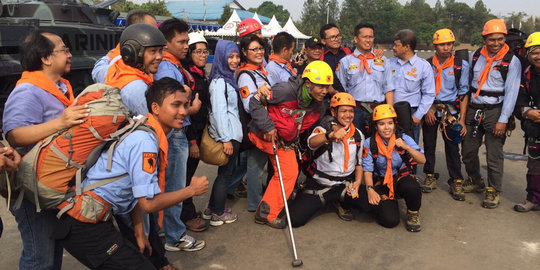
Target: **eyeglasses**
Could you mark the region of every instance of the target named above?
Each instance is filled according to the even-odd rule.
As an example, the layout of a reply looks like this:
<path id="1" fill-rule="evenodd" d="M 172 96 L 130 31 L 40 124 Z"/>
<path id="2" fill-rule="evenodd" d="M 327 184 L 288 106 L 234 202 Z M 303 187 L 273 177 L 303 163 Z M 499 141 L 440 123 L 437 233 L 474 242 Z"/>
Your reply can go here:
<path id="1" fill-rule="evenodd" d="M 336 35 L 325 38 L 326 39 L 328 39 L 334 41 L 338 40 L 342 38 L 341 34 Z"/>
<path id="2" fill-rule="evenodd" d="M 207 50 L 195 50 L 192 52 L 198 55 L 208 55 L 209 53 L 209 51 Z"/>
<path id="3" fill-rule="evenodd" d="M 68 54 L 70 53 L 70 49 L 66 47 L 62 49 L 53 50 L 53 52 L 65 52 L 63 53 Z"/>
<path id="4" fill-rule="evenodd" d="M 263 52 L 265 51 L 264 47 L 258 47 L 254 48 L 248 48 L 248 50 L 255 52 L 253 53 Z"/>

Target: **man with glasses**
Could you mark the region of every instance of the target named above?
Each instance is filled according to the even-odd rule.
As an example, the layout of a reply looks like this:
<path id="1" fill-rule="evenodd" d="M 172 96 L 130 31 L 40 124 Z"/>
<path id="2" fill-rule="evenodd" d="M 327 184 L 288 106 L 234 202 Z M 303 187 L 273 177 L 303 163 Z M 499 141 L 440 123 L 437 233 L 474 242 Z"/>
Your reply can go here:
<path id="1" fill-rule="evenodd" d="M 346 47 L 341 47 L 342 37 L 339 29 L 334 23 L 330 23 L 325 25 L 321 28 L 320 33 L 321 40 L 324 46 L 322 55 L 320 60 L 321 60 L 327 63 L 335 73 L 341 59 L 347 55 L 351 54 L 351 51 Z M 334 84 L 332 85 L 332 89 L 329 89 L 329 94 L 332 95 L 335 93 L 335 90 L 344 91 L 339 79 L 334 79 Z"/>
<path id="2" fill-rule="evenodd" d="M 336 72 L 336 74 L 346 92 L 350 93 L 356 101 L 357 105 L 355 109 L 354 125 L 359 129 L 367 136 L 369 136 L 369 128 L 370 123 L 369 119 L 373 108 L 377 105 L 385 102 L 391 105 L 393 104 L 394 88 L 392 81 L 392 74 L 391 70 L 388 66 L 386 57 L 382 56 L 377 56 L 373 49 L 374 39 L 374 26 L 367 23 L 359 23 L 354 30 L 354 40 L 357 46 L 353 54 L 345 56 L 340 62 Z"/>
<path id="3" fill-rule="evenodd" d="M 84 117 L 88 115 L 89 109 L 85 106 L 73 105 L 74 95 L 70 83 L 61 77 L 70 71 L 72 55 L 60 37 L 54 33 L 38 30 L 26 37 L 20 48 L 20 61 L 24 72 L 6 101 L 3 120 L 3 128 L 8 142 L 20 152 L 25 152 L 31 149 L 33 145 L 50 135 L 60 131 L 82 123 Z M 61 269 L 63 254 L 63 249 L 59 242 L 51 238 L 55 227 L 57 210 L 42 210 L 38 213 L 34 204 L 24 199 L 19 209 L 10 208 L 11 212 L 14 216 L 21 234 L 23 250 L 19 262 L 19 269 Z"/>

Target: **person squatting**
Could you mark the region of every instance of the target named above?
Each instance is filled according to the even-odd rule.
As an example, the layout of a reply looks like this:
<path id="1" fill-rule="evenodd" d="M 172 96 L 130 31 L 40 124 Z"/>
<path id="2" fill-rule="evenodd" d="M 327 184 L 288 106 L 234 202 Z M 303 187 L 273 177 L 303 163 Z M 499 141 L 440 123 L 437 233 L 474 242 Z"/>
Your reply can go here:
<path id="1" fill-rule="evenodd" d="M 502 149 L 514 116 L 518 118 L 526 135 L 527 160 L 527 199 L 513 208 L 520 213 L 540 209 L 540 109 L 540 32 L 531 34 L 524 45 L 527 62 L 523 71 L 519 60 L 505 43 L 507 28 L 501 19 L 487 21 L 482 33 L 484 45 L 469 57 L 454 52 L 455 37 L 451 29 L 438 29 L 433 36 L 435 54 L 426 61 L 415 54 L 417 39 L 413 31 L 405 29 L 395 33 L 392 49 L 395 57 L 388 59 L 374 46 L 375 26 L 362 22 L 353 29 L 356 48 L 352 51 L 342 46 L 340 29 L 334 24 L 322 26 L 320 36 L 307 41 L 300 55 L 293 58 L 296 43 L 290 33 L 278 33 L 269 44 L 262 36 L 260 22 L 248 18 L 239 24 L 240 42 L 218 41 L 210 74 L 205 71 L 209 50 L 207 40 L 199 33 L 188 33 L 189 24 L 176 18 L 165 20 L 158 28 L 154 15 L 143 11 L 131 11 L 117 47 L 96 62 L 92 75 L 95 83 L 76 97 L 69 82 L 61 77 L 70 71 L 72 54 L 57 33 L 38 30 L 27 36 L 20 48 L 23 74 L 6 102 L 3 120 L 4 148 L 0 148 L 0 171 L 12 172 L 22 181 L 38 181 L 39 185 L 21 200 L 12 199 L 10 210 L 17 222 L 23 245 L 19 269 L 61 269 L 63 248 L 90 269 L 178 269 L 166 259 L 165 251 L 199 251 L 207 244 L 187 234 L 187 230 L 201 232 L 209 227 L 235 223 L 239 218 L 227 204 L 227 198 L 243 189 L 248 199 L 247 210 L 254 213 L 254 222 L 279 229 L 304 226 L 320 211 L 331 204 L 341 219 L 349 221 L 354 218 L 352 208 L 370 214 L 382 227 L 395 228 L 400 222 L 399 200 L 403 198 L 406 208 L 405 228 L 412 232 L 422 231 L 420 212 L 423 194 L 436 190 L 435 151 L 439 129 L 443 138 L 451 197 L 462 202 L 467 192 L 484 192 L 483 208 L 495 208 L 500 204 L 503 170 Z M 206 177 L 194 177 L 199 161 L 211 163 L 204 153 L 210 145 L 217 145 L 220 162 L 208 204 L 201 212 L 196 211 L 192 198 L 208 192 L 209 183 Z M 487 150 L 487 183 L 480 174 L 478 149 L 484 136 Z M 44 171 L 69 175 L 63 183 L 48 180 Z M 37 172 L 27 160 L 32 156 L 43 160 Z M 424 164 L 425 181 L 420 182 L 416 176 L 418 164 Z M 290 202 L 290 221 L 284 218 L 284 199 Z M 90 101 L 118 100 L 115 105 L 99 106 Z M 462 158 L 468 178 L 461 173 L 460 142 Z M 418 145 L 420 128 L 423 136 L 423 151 Z M 94 146 L 82 151 L 81 141 Z M 267 163 L 268 183 L 262 179 Z M 164 233 L 165 243 L 159 238 L 158 231 Z"/>

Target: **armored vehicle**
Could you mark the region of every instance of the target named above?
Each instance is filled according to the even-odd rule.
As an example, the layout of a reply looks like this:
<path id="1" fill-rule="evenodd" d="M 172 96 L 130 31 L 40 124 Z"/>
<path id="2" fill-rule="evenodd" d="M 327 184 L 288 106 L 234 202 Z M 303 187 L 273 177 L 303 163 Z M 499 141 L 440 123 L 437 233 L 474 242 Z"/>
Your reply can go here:
<path id="1" fill-rule="evenodd" d="M 118 42 L 122 29 L 113 25 L 120 13 L 106 8 L 119 0 L 112 0 L 98 4 L 88 0 L 44 0 L 40 1 L 22 0 L 0 0 L 0 115 L 3 115 L 3 107 L 10 92 L 14 87 L 22 72 L 19 60 L 19 46 L 27 35 L 32 31 L 38 28 L 56 33 L 62 38 L 72 54 L 71 72 L 66 76 L 77 93 L 86 86 L 93 83 L 91 77 L 91 71 L 96 60 L 115 47 Z"/>

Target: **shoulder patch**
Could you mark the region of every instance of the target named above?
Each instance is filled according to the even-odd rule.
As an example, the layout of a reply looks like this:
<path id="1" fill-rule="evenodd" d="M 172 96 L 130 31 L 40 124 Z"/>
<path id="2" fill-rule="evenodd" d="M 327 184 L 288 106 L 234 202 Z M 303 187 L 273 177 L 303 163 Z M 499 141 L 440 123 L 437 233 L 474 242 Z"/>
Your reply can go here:
<path id="1" fill-rule="evenodd" d="M 363 146 L 362 149 L 362 157 L 365 158 L 368 156 L 369 151 L 369 147 Z"/>
<path id="2" fill-rule="evenodd" d="M 148 172 L 146 173 L 152 174 L 155 172 L 157 163 L 157 153 L 145 152 L 143 152 L 143 162 L 142 167 L 143 171 Z"/>
<path id="3" fill-rule="evenodd" d="M 250 93 L 249 90 L 248 86 L 245 86 L 240 88 L 240 93 L 242 98 L 248 98 Z"/>
<path id="4" fill-rule="evenodd" d="M 323 130 L 320 128 L 316 128 L 314 131 L 314 133 L 319 134 L 324 134 Z"/>

